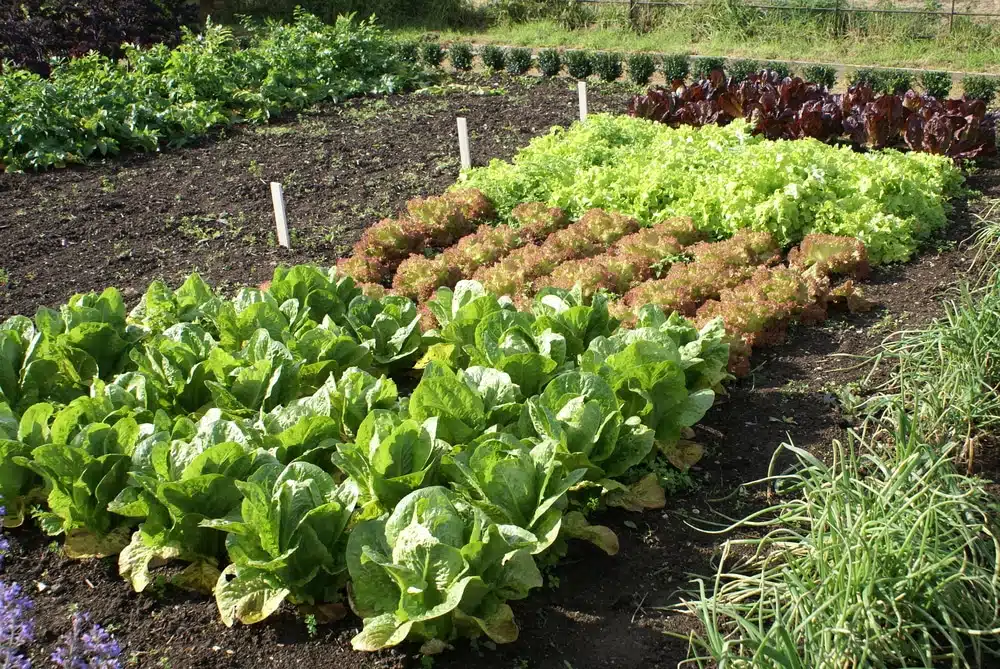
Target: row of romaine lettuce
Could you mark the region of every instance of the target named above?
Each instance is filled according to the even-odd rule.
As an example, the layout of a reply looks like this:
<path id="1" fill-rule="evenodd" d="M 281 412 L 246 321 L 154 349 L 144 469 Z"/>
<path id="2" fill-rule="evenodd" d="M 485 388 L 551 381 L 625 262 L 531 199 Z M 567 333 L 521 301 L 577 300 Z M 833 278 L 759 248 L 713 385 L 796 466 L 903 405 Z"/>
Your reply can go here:
<path id="1" fill-rule="evenodd" d="M 128 317 L 116 292 L 77 297 L 59 311 L 40 310 L 34 322 L 17 316 L 1 325 L 0 490 L 11 525 L 23 519 L 27 505 L 44 500 L 47 509 L 34 512 L 45 532 L 65 535 L 66 552 L 77 557 L 119 554 L 120 571 L 138 591 L 150 585 L 151 569 L 173 559 L 188 563 L 173 582 L 215 593 L 224 622 L 259 622 L 285 602 L 316 607 L 336 601 L 350 579 L 350 604 L 366 623 L 353 644 L 366 651 L 410 640 L 425 641 L 430 652 L 457 634 L 487 633 L 494 641 L 511 641 L 517 629 L 506 601 L 523 597 L 542 582 L 536 562 L 561 556 L 567 538 L 586 538 L 613 554 L 618 542 L 609 529 L 589 525 L 582 511 L 596 500 L 633 509 L 662 504 L 662 491 L 650 477 L 639 479 L 636 466 L 662 456 L 680 463 L 681 439 L 709 408 L 725 376 L 728 350 L 720 320 L 699 331 L 684 319 L 647 308 L 633 329 L 619 331 L 600 295 L 586 306 L 578 292 L 544 290 L 530 312 L 521 312 L 469 281 L 441 291 L 430 304 L 440 328 L 420 335 L 414 306 L 402 298 L 367 299 L 346 279 L 308 267 L 277 271 L 267 290 L 243 289 L 233 301 L 220 298 L 195 276 L 175 293 L 156 283 Z M 404 374 L 417 367 L 421 378 L 408 398 L 381 371 Z"/>

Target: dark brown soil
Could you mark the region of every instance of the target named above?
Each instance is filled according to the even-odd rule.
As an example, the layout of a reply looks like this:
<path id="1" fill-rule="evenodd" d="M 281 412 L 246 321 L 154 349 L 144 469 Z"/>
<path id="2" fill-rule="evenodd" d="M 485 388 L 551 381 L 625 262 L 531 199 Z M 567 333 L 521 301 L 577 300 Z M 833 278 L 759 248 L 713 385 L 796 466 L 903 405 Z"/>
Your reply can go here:
<path id="1" fill-rule="evenodd" d="M 31 313 L 37 304 L 58 304 L 75 291 L 119 284 L 139 292 L 154 276 L 174 279 L 196 268 L 217 282 L 243 283 L 265 279 L 275 262 L 329 261 L 368 224 L 392 212 L 411 196 L 443 190 L 457 175 L 452 124 L 459 113 L 469 116 L 477 159 L 508 156 L 531 136 L 575 117 L 575 96 L 564 81 L 526 86 L 505 81 L 505 96 L 396 97 L 358 102 L 257 131 L 239 131 L 196 148 L 153 157 L 133 157 L 91 168 L 38 175 L 0 175 L 0 224 L 6 245 L 0 264 L 12 274 L 12 287 L 0 301 L 0 313 Z M 592 520 L 609 525 L 621 538 L 621 553 L 611 558 L 582 543 L 551 573 L 550 586 L 513 605 L 521 632 L 518 642 L 504 646 L 458 642 L 455 649 L 433 659 L 432 667 L 455 669 L 649 669 L 673 667 L 686 656 L 688 644 L 664 633 L 684 635 L 696 627 L 690 618 L 665 611 L 692 573 L 710 574 L 716 539 L 687 525 L 743 512 L 760 497 L 733 494 L 738 483 L 764 476 L 773 450 L 786 439 L 824 455 L 848 425 L 833 392 L 863 375 L 852 359 L 898 327 L 922 324 L 940 313 L 940 294 L 966 269 L 969 258 L 957 242 L 969 232 L 970 213 L 958 209 L 947 239 L 912 264 L 878 271 L 865 289 L 879 307 L 869 314 L 835 316 L 822 327 L 794 328 L 785 344 L 755 355 L 753 374 L 735 384 L 698 429 L 698 439 L 709 447 L 708 455 L 693 471 L 695 490 L 670 496 L 666 510 L 641 514 L 610 512 Z M 287 609 L 258 626 L 223 627 L 212 600 L 175 591 L 135 595 L 119 577 L 114 559 L 81 563 L 67 560 L 34 529 L 12 532 L 14 550 L 4 576 L 22 583 L 35 597 L 40 637 L 34 655 L 40 661 L 67 627 L 71 608 L 78 605 L 114 631 L 132 667 L 328 667 L 348 669 L 423 667 L 414 647 L 371 655 L 351 651 L 349 641 L 361 624 L 355 617 L 320 627 L 312 638 L 304 621 Z M 272 224 L 266 180 L 284 180 L 297 237 L 294 252 L 281 251 L 266 241 Z M 1000 190 L 997 171 L 982 170 L 973 185 L 989 192 Z M 620 108 L 623 93 L 596 93 L 592 108 Z M 198 216 L 196 226 L 220 235 L 200 242 L 181 218 Z M 260 167 L 263 180 L 247 172 L 252 160 Z"/>

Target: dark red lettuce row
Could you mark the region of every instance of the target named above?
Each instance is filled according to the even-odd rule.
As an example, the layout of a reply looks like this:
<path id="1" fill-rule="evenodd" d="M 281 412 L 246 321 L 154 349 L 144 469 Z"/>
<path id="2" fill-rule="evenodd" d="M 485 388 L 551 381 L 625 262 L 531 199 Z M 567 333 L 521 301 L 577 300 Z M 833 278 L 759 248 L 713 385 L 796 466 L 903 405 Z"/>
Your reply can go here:
<path id="1" fill-rule="evenodd" d="M 903 95 L 876 95 L 868 85 L 853 86 L 844 94 L 832 94 L 823 86 L 806 82 L 796 77 L 781 78 L 773 72 L 761 72 L 742 81 L 727 80 L 719 70 L 711 78 L 671 89 L 654 88 L 632 100 L 629 106 L 630 115 L 676 126 L 689 125 L 727 124 L 738 118 L 746 119 L 754 132 L 773 140 L 811 138 L 826 142 L 847 141 L 859 148 L 903 148 L 964 159 L 993 155 L 996 151 L 995 114 L 989 113 L 983 101 L 962 99 L 940 100 L 910 91 Z"/>

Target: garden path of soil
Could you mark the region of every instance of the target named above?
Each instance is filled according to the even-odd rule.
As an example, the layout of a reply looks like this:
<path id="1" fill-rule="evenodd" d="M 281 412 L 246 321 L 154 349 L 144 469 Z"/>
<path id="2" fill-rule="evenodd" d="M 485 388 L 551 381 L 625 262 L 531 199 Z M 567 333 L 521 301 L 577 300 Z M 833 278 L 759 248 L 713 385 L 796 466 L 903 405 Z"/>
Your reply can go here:
<path id="1" fill-rule="evenodd" d="M 32 313 L 37 304 L 57 305 L 72 293 L 112 285 L 130 288 L 132 299 L 157 275 L 174 280 L 196 268 L 218 284 L 263 281 L 275 262 L 329 262 L 369 224 L 397 209 L 411 196 L 442 191 L 457 175 L 452 126 L 460 111 L 469 117 L 477 159 L 508 157 L 529 138 L 575 116 L 575 96 L 564 81 L 524 85 L 505 80 L 505 96 L 396 97 L 355 102 L 261 130 L 240 130 L 205 145 L 152 157 L 130 157 L 89 168 L 36 175 L 0 175 L 0 232 L 5 240 L 0 262 L 12 275 L 12 287 L 0 300 L 0 314 Z M 968 267 L 969 255 L 956 243 L 969 233 L 972 215 L 961 206 L 940 248 L 907 265 L 878 271 L 865 289 L 878 308 L 869 314 L 836 316 L 821 327 L 793 328 L 786 344 L 755 355 L 753 375 L 734 384 L 698 428 L 698 439 L 710 448 L 694 474 L 696 489 L 670 497 L 665 510 L 643 514 L 609 512 L 591 520 L 610 526 L 621 539 L 621 552 L 613 558 L 580 543 L 554 571 L 551 585 L 512 605 L 521 630 L 518 642 L 503 646 L 462 641 L 432 662 L 436 669 L 649 669 L 673 667 L 686 655 L 687 643 L 665 635 L 695 629 L 690 618 L 663 611 L 692 573 L 711 573 L 714 539 L 685 525 L 745 512 L 760 496 L 732 496 L 735 485 L 764 475 L 774 448 L 787 438 L 822 455 L 847 424 L 831 391 L 861 376 L 842 355 L 859 355 L 897 327 L 921 325 L 940 312 L 940 294 Z M 171 590 L 137 595 L 118 577 L 115 559 L 80 563 L 65 559 L 34 529 L 12 531 L 13 549 L 3 577 L 22 583 L 35 598 L 39 639 L 33 654 L 39 666 L 67 626 L 71 607 L 80 606 L 114 631 L 129 666 L 187 668 L 331 667 L 337 669 L 384 669 L 422 666 L 414 646 L 371 655 L 351 651 L 349 641 L 361 624 L 355 617 L 320 627 L 311 638 L 303 621 L 289 609 L 256 626 L 223 627 L 212 599 Z M 284 180 L 297 236 L 296 252 L 285 252 L 265 242 L 272 224 L 267 188 L 257 176 Z M 1000 195 L 1000 174 L 984 168 L 972 186 Z M 621 109 L 624 93 L 595 93 L 591 109 Z M 200 243 L 182 217 L 192 217 L 207 239 Z"/>

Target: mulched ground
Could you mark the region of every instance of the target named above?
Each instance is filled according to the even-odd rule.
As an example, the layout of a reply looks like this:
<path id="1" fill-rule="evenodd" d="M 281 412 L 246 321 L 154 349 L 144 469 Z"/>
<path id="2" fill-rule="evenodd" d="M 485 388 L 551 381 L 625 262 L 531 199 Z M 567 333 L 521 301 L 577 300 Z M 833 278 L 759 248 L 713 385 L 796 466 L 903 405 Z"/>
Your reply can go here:
<path id="1" fill-rule="evenodd" d="M 711 573 L 715 539 L 688 526 L 743 512 L 761 500 L 757 494 L 733 495 L 736 484 L 765 475 L 773 448 L 786 439 L 823 455 L 849 424 L 834 397 L 837 389 L 860 378 L 867 369 L 849 369 L 860 355 L 897 327 L 921 325 L 940 313 L 940 296 L 967 267 L 970 259 L 959 242 L 970 232 L 973 215 L 960 206 L 948 236 L 914 263 L 878 271 L 865 289 L 879 307 L 869 314 L 834 317 L 822 327 L 794 328 L 786 344 L 754 356 L 754 373 L 734 385 L 698 429 L 698 437 L 710 450 L 694 472 L 695 490 L 670 497 L 665 510 L 644 514 L 608 513 L 593 520 L 610 526 L 621 537 L 620 555 L 611 558 L 581 543 L 553 573 L 550 586 L 513 605 L 522 632 L 517 642 L 506 646 L 460 641 L 454 650 L 423 664 L 412 647 L 373 655 L 352 652 L 348 641 L 361 625 L 353 616 L 310 633 L 290 608 L 257 626 L 224 628 L 210 599 L 170 590 L 136 596 L 118 576 L 115 559 L 82 563 L 66 560 L 34 529 L 15 531 L 5 577 L 23 583 L 36 599 L 40 640 L 34 653 L 39 664 L 66 627 L 72 606 L 86 609 L 115 632 L 130 666 L 247 668 L 328 666 L 342 669 L 422 667 L 457 669 L 628 669 L 674 667 L 687 653 L 687 642 L 663 633 L 687 634 L 693 627 L 691 619 L 665 611 L 692 573 Z M 409 96 L 358 101 L 259 130 L 239 130 L 198 147 L 155 156 L 135 156 L 86 168 L 36 175 L 0 175 L 0 232 L 5 243 L 0 263 L 11 275 L 11 285 L 0 297 L 0 315 L 32 313 L 38 304 L 56 305 L 76 291 L 119 285 L 134 298 L 155 276 L 174 280 L 196 268 L 216 283 L 248 283 L 265 279 L 275 262 L 330 262 L 369 224 L 392 213 L 412 196 L 443 191 L 458 174 L 453 121 L 461 113 L 469 117 L 477 162 L 508 157 L 529 138 L 576 117 L 576 93 L 566 81 L 521 83 L 503 80 L 504 95 Z M 269 239 L 272 223 L 266 180 L 285 182 L 296 251 L 278 250 Z M 594 91 L 590 109 L 620 109 L 628 93 L 620 89 Z M 1000 194 L 998 170 L 982 169 L 972 184 L 986 193 Z"/>

